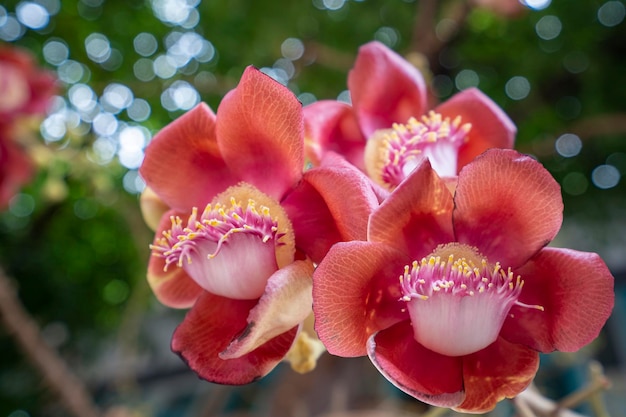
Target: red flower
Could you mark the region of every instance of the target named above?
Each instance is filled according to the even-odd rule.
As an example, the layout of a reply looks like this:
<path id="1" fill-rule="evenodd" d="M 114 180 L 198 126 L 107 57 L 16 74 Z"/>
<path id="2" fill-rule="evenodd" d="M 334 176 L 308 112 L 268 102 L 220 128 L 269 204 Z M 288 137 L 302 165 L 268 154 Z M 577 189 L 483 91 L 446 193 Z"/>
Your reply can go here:
<path id="1" fill-rule="evenodd" d="M 492 409 L 499 400 L 516 396 L 530 383 L 538 367 L 538 352 L 575 351 L 595 338 L 611 312 L 614 300 L 613 277 L 597 254 L 543 247 L 555 237 L 561 225 L 563 207 L 558 184 L 537 161 L 511 150 L 489 150 L 461 170 L 454 196 L 427 162 L 422 162 L 370 217 L 367 241 L 340 242 L 332 248 L 314 274 L 314 310 L 318 335 L 330 353 L 347 357 L 368 355 L 380 372 L 400 389 L 425 402 L 466 412 L 485 412 Z"/>
<path id="2" fill-rule="evenodd" d="M 0 124 L 7 124 L 17 116 L 43 114 L 50 104 L 51 98 L 55 93 L 57 88 L 54 75 L 37 67 L 33 57 L 25 51 L 16 48 L 5 46 L 0 46 Z"/>
<path id="3" fill-rule="evenodd" d="M 56 89 L 55 78 L 52 74 L 37 67 L 32 56 L 26 51 L 5 45 L 0 45 L 0 208 L 4 208 L 10 199 L 19 189 L 23 185 L 29 181 L 33 174 L 33 163 L 18 142 L 22 130 L 20 125 L 24 117 L 44 114 Z"/>
<path id="4" fill-rule="evenodd" d="M 245 71 L 237 88 L 223 98 L 216 115 L 203 103 L 159 131 L 149 145 L 140 171 L 150 190 L 143 203 L 147 220 L 168 206 L 158 225 L 148 269 L 148 280 L 159 301 L 171 307 L 192 309 L 173 335 L 172 346 L 199 376 L 210 381 L 228 384 L 245 384 L 267 374 L 287 353 L 303 320 L 311 311 L 312 261 L 319 262 L 331 245 L 337 241 L 365 237 L 366 220 L 376 203 L 366 178 L 357 170 L 337 157 L 329 156 L 320 167 L 304 173 L 303 117 L 300 103 L 288 89 L 250 66 Z"/>
<path id="5" fill-rule="evenodd" d="M 29 181 L 33 173 L 32 161 L 20 146 L 11 138 L 8 128 L 0 125 L 0 209 L 4 208 L 19 189 L 23 185 Z"/>
<path id="6" fill-rule="evenodd" d="M 422 75 L 413 65 L 379 42 L 371 42 L 361 47 L 353 69 L 349 72 L 348 85 L 353 106 L 342 102 L 326 100 L 317 102 L 304 108 L 305 116 L 307 154 L 314 163 L 329 150 L 341 153 L 352 163 L 366 172 L 377 183 L 390 190 L 394 188 L 415 168 L 422 157 L 426 156 L 441 177 L 454 177 L 462 167 L 488 148 L 512 148 L 516 132 L 514 124 L 497 105 L 477 89 L 471 88 L 461 92 L 429 111 L 426 86 Z"/>

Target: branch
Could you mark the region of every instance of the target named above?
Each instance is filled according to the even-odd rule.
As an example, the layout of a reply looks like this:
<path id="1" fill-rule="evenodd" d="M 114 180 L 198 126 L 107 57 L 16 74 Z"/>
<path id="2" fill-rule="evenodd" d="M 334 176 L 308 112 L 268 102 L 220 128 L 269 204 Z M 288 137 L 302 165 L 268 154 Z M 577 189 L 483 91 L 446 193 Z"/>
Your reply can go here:
<path id="1" fill-rule="evenodd" d="M 54 349 L 49 347 L 42 336 L 38 325 L 24 308 L 19 300 L 15 288 L 0 267 L 0 318 L 6 329 L 23 351 L 27 358 L 40 373 L 47 384 L 59 397 L 67 410 L 76 417 L 99 417 L 100 415 L 83 383 L 71 372 L 67 365 Z"/>

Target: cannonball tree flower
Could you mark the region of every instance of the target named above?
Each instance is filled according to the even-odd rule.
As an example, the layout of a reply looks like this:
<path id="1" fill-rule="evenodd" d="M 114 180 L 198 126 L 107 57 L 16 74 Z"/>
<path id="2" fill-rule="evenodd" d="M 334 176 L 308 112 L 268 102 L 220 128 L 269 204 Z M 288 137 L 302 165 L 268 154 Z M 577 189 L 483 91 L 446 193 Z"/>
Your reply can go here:
<path id="1" fill-rule="evenodd" d="M 0 125 L 0 209 L 5 208 L 11 199 L 19 189 L 23 185 L 31 179 L 34 170 L 32 161 L 19 144 L 14 141 L 9 132 L 7 126 Z"/>
<path id="2" fill-rule="evenodd" d="M 305 116 L 307 155 L 314 164 L 326 151 L 331 150 L 342 154 L 353 164 L 366 172 L 373 181 L 387 190 L 393 190 L 417 165 L 422 157 L 426 157 L 440 176 L 454 178 L 462 167 L 488 148 L 512 148 L 517 128 L 507 115 L 490 99 L 476 88 L 463 90 L 433 109 L 429 109 L 427 89 L 423 76 L 412 64 L 381 43 L 375 41 L 361 46 L 355 63 L 348 76 L 348 85 L 352 104 L 330 100 L 318 101 L 304 108 Z"/>
<path id="3" fill-rule="evenodd" d="M 300 324 L 311 312 L 311 294 L 313 262 L 319 262 L 333 242 L 365 237 L 367 217 L 378 203 L 365 176 L 341 158 L 329 154 L 321 166 L 304 173 L 303 119 L 301 105 L 289 90 L 253 67 L 245 69 L 238 86 L 224 97 L 215 115 L 206 104 L 200 104 L 161 130 L 148 145 L 140 172 L 149 188 L 141 202 L 148 224 L 155 224 L 155 215 L 160 214 L 148 269 L 148 281 L 157 298 L 165 305 L 176 308 L 192 308 L 174 333 L 171 346 L 202 379 L 225 384 L 245 384 L 266 375 L 283 359 L 296 337 Z"/>
<path id="4" fill-rule="evenodd" d="M 45 113 L 57 88 L 55 76 L 50 72 L 37 67 L 34 57 L 28 51 L 5 45 L 0 45 L 0 123 L 5 124 L 18 116 L 29 115 L 40 115 Z"/>
<path id="5" fill-rule="evenodd" d="M 7 45 L 0 45 L 0 209 L 6 207 L 9 201 L 20 188 L 30 180 L 34 172 L 34 165 L 20 141 L 22 136 L 29 128 L 28 118 L 42 116 L 50 105 L 52 97 L 56 91 L 56 80 L 52 73 L 37 67 L 33 56 L 25 50 L 20 49 Z"/>
<path id="6" fill-rule="evenodd" d="M 614 303 L 613 278 L 607 267 L 597 254 L 544 246 L 554 238 L 561 225 L 563 205 L 558 184 L 537 161 L 514 150 L 488 150 L 461 170 L 454 195 L 426 160 L 370 215 L 367 240 L 336 243 L 315 271 L 313 294 L 317 333 L 331 354 L 347 357 L 367 355 L 382 374 L 398 388 L 423 402 L 464 412 L 479 413 L 493 409 L 498 401 L 515 396 L 528 386 L 538 369 L 540 352 L 575 351 L 595 339 L 609 316 Z"/>

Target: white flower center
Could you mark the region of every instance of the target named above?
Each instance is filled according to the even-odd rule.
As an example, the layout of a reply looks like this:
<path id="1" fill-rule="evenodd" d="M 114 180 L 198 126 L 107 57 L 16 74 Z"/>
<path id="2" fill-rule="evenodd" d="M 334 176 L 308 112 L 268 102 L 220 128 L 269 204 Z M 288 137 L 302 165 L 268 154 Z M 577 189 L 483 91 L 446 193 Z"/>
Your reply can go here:
<path id="1" fill-rule="evenodd" d="M 515 277 L 510 269 L 504 271 L 498 262 L 492 265 L 471 246 L 455 243 L 438 247 L 430 256 L 405 267 L 404 273 L 400 278 L 403 295 L 402 300 L 406 301 L 416 340 L 430 350 L 449 356 L 460 356 L 470 354 L 485 348 L 496 340 L 511 307 L 516 304 L 543 310 L 541 306 L 528 306 L 518 301 L 524 283 L 520 276 Z"/>
<path id="2" fill-rule="evenodd" d="M 453 177 L 457 176 L 458 150 L 468 139 L 467 135 L 471 128 L 471 123 L 462 124 L 460 115 L 451 121 L 448 117 L 444 119 L 440 114 L 431 111 L 427 116 L 423 116 L 420 121 L 414 118 L 410 119 L 407 124 L 394 124 L 392 129 L 377 131 L 368 142 L 366 149 L 366 166 L 369 176 L 382 185 L 391 190 L 398 186 L 415 168 L 423 157 L 428 158 L 434 170 L 442 177 Z"/>
<path id="3" fill-rule="evenodd" d="M 194 207 L 186 223 L 178 217 L 171 216 L 171 228 L 163 232 L 163 236 L 151 247 L 153 256 L 165 258 L 165 270 L 173 265 L 184 269 L 191 278 L 205 290 L 214 294 L 234 299 L 257 299 L 264 293 L 268 278 L 278 269 L 293 261 L 294 251 L 293 231 L 290 223 L 281 207 L 275 202 L 251 186 L 246 184 L 231 188 L 218 197 L 216 201 L 223 201 L 230 194 L 230 207 L 219 202 L 207 205 L 201 215 L 198 215 L 198 209 Z M 250 194 L 251 191 L 259 199 L 273 205 L 273 211 L 279 212 L 272 218 L 268 206 L 262 205 L 257 211 L 257 201 L 250 198 L 245 206 L 240 203 L 234 195 Z"/>

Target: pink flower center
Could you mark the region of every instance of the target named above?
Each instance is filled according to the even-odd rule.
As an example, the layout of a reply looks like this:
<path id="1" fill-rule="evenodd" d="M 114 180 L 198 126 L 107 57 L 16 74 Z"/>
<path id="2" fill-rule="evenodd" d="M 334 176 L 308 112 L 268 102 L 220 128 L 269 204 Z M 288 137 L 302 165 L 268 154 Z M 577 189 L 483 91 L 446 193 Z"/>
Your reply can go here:
<path id="1" fill-rule="evenodd" d="M 520 276 L 515 276 L 510 268 L 504 271 L 499 263 L 491 264 L 474 248 L 464 244 L 453 243 L 439 247 L 429 256 L 406 267 L 400 279 L 403 295 L 402 300 L 406 301 L 416 340 L 430 350 L 449 356 L 460 356 L 470 354 L 486 347 L 496 340 L 511 307 L 516 305 L 543 310 L 542 306 L 529 306 L 518 301 L 524 283 Z"/>
<path id="2" fill-rule="evenodd" d="M 433 168 L 442 177 L 455 177 L 457 173 L 458 149 L 468 140 L 467 135 L 471 128 L 469 123 L 462 124 L 460 115 L 451 121 L 449 117 L 444 119 L 440 114 L 431 111 L 419 121 L 414 118 L 410 119 L 407 124 L 394 124 L 392 128 L 376 132 L 368 142 L 366 149 L 366 166 L 369 176 L 382 185 L 391 190 L 397 187 L 416 167 L 422 158 L 428 158 Z"/>
<path id="3" fill-rule="evenodd" d="M 171 228 L 163 232 L 162 237 L 151 247 L 153 256 L 165 257 L 165 270 L 172 266 L 183 268 L 192 279 L 205 290 L 214 294 L 234 299 L 256 299 L 263 294 L 268 278 L 279 268 L 293 261 L 294 244 L 292 228 L 281 207 L 269 197 L 246 184 L 232 187 L 207 206 L 200 215 L 196 206 L 185 223 L 179 216 L 171 216 Z M 262 200 L 269 200 L 274 203 L 272 209 L 279 212 L 274 218 L 267 205 L 259 205 L 255 199 L 249 199 L 245 206 L 234 196 L 253 192 Z M 221 202 L 228 194 L 230 200 L 228 205 Z"/>

